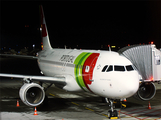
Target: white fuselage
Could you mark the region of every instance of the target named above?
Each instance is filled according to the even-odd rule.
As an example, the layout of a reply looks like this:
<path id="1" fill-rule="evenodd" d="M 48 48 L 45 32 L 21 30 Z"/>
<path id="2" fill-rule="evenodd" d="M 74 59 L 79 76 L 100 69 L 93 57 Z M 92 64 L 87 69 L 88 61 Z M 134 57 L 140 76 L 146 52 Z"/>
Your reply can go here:
<path id="1" fill-rule="evenodd" d="M 58 49 L 51 49 L 49 50 L 43 50 L 39 53 L 38 60 L 38 64 L 40 68 L 44 75 L 49 76 L 62 76 L 66 78 L 66 83 L 67 83 L 63 88 L 64 90 L 71 91 L 87 91 L 91 92 L 100 96 L 114 99 L 118 99 L 130 97 L 136 93 L 139 87 L 139 76 L 137 71 L 132 68 L 132 63 L 126 58 L 122 56 L 115 52 L 107 51 L 86 50 Z"/>

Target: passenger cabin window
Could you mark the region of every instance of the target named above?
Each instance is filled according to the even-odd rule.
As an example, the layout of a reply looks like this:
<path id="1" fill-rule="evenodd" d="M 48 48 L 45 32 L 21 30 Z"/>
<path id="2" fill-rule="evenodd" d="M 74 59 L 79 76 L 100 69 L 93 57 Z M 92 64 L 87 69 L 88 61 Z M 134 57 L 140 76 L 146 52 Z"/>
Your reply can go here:
<path id="1" fill-rule="evenodd" d="M 108 72 L 113 71 L 113 67 L 114 66 L 110 65 L 107 70 L 106 72 Z"/>
<path id="2" fill-rule="evenodd" d="M 102 72 L 105 72 L 106 68 L 107 70 L 108 65 L 104 66 L 104 68 L 102 70 Z"/>
<path id="3" fill-rule="evenodd" d="M 125 70 L 124 66 L 114 66 L 114 70 L 117 71 L 125 71 Z"/>
<path id="4" fill-rule="evenodd" d="M 126 65 L 126 70 L 129 71 L 133 71 L 135 69 L 131 66 L 133 65 L 128 65 L 127 67 Z"/>

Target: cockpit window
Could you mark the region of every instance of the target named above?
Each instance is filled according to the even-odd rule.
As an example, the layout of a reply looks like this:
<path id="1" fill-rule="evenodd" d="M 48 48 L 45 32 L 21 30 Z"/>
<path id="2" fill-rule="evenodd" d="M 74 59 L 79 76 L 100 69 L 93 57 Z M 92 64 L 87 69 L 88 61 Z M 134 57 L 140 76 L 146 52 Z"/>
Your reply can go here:
<path id="1" fill-rule="evenodd" d="M 106 72 L 108 72 L 113 71 L 113 67 L 114 66 L 110 65 L 107 70 Z"/>
<path id="2" fill-rule="evenodd" d="M 116 71 L 125 71 L 125 70 L 124 66 L 116 66 L 115 64 L 114 69 Z"/>
<path id="3" fill-rule="evenodd" d="M 115 71 L 121 71 L 119 72 L 128 71 L 133 71 L 134 69 L 132 65 L 123 66 L 119 65 L 114 65 L 114 67 L 113 69 L 113 65 L 105 65 L 102 70 L 102 72 L 109 72 L 114 70 Z M 126 68 L 126 69 L 125 70 L 125 68 Z"/>
<path id="4" fill-rule="evenodd" d="M 102 70 L 102 72 L 105 72 L 106 68 L 107 70 L 108 65 L 104 66 L 104 68 Z"/>
<path id="5" fill-rule="evenodd" d="M 128 65 L 127 67 L 126 65 L 126 70 L 129 71 L 133 71 L 135 69 L 131 66 L 133 65 Z"/>

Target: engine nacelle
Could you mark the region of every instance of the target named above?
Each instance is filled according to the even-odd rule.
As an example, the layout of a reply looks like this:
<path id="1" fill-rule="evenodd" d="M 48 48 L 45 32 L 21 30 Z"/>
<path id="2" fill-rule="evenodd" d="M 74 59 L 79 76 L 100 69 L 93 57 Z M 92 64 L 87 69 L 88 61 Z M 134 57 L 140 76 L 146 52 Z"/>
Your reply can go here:
<path id="1" fill-rule="evenodd" d="M 27 84 L 29 83 L 25 83 L 20 89 L 19 93 L 20 97 L 23 102 L 24 103 L 29 106 L 37 106 L 41 104 L 44 100 L 45 96 L 45 91 L 44 93 L 43 86 L 42 88 L 39 84 L 33 83 Z"/>
<path id="2" fill-rule="evenodd" d="M 138 92 L 136 93 L 137 97 L 141 99 L 142 100 L 148 100 L 152 99 L 155 95 L 156 91 L 156 88 L 154 84 L 152 83 L 142 83 L 139 88 Z"/>

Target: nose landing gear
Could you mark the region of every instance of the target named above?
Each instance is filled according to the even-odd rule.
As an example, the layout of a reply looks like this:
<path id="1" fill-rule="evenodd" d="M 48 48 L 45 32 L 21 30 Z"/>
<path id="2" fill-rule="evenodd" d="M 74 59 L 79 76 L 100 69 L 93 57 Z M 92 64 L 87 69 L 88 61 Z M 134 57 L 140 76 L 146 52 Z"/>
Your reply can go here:
<path id="1" fill-rule="evenodd" d="M 108 111 L 108 118 L 111 119 L 112 118 L 116 118 L 117 119 L 118 118 L 118 114 L 117 110 L 114 110 L 114 106 L 113 101 L 115 100 L 112 99 L 110 99 L 108 100 L 110 104 L 111 110 Z"/>

